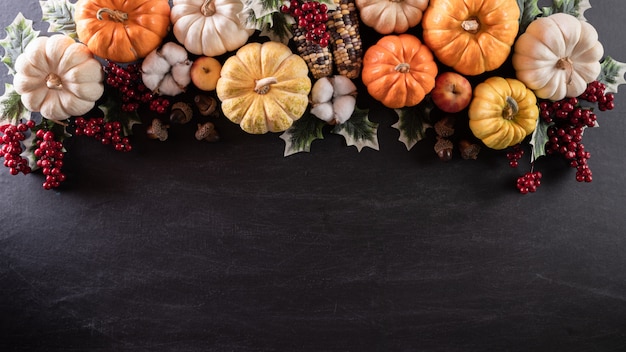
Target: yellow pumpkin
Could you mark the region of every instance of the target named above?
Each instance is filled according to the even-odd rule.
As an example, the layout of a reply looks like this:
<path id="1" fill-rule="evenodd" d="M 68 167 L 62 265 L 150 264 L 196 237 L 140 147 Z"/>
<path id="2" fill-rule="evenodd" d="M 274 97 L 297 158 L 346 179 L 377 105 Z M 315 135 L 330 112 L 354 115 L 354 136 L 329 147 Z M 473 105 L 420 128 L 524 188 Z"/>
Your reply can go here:
<path id="1" fill-rule="evenodd" d="M 520 81 L 513 78 L 491 77 L 474 88 L 474 96 L 469 108 L 469 126 L 473 134 L 478 138 L 488 147 L 499 150 L 518 144 L 534 131 L 539 114 L 536 95 Z"/>
<path id="2" fill-rule="evenodd" d="M 229 57 L 223 64 L 220 77 L 217 83 L 216 90 L 224 115 L 232 121 L 239 124 L 244 131 L 253 134 L 261 134 L 269 132 L 280 132 L 287 129 L 303 115 L 308 105 L 308 95 L 311 89 L 311 81 L 308 75 L 309 71 L 307 64 L 299 55 L 293 53 L 289 47 L 281 43 L 270 41 L 262 44 L 254 42 L 242 46 L 234 55 Z"/>
<path id="3" fill-rule="evenodd" d="M 519 29 L 519 21 L 520 11 L 516 0 L 431 0 L 422 20 L 423 34 L 424 41 L 442 63 L 465 75 L 476 75 L 499 68 L 507 60 Z"/>
<path id="4" fill-rule="evenodd" d="M 143 58 L 159 46 L 168 32 L 170 23 L 170 9 L 168 0 L 135 0 L 131 1 L 113 0 L 80 0 L 76 3 L 74 19 L 79 40 L 86 44 L 95 55 L 107 59 L 118 62 L 131 62 Z"/>

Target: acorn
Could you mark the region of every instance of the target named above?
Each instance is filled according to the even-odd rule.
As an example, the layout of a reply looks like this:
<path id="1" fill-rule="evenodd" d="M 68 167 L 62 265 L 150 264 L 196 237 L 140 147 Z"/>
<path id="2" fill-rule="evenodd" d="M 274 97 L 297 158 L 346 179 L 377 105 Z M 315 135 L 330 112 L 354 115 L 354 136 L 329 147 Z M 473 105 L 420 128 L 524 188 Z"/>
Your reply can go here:
<path id="1" fill-rule="evenodd" d="M 217 103 L 216 99 L 210 96 L 202 94 L 199 94 L 194 97 L 194 102 L 199 111 L 201 115 L 206 116 L 212 115 L 216 112 L 217 108 Z"/>
<path id="2" fill-rule="evenodd" d="M 171 123 L 182 124 L 186 124 L 191 120 L 193 116 L 193 112 L 191 107 L 188 103 L 182 102 L 177 102 L 172 105 L 169 118 Z"/>
<path id="3" fill-rule="evenodd" d="M 219 141 L 220 137 L 212 122 L 205 122 L 197 125 L 197 130 L 195 134 L 195 138 L 199 141 L 205 140 L 209 142 L 215 142 Z"/>
<path id="4" fill-rule="evenodd" d="M 161 120 L 156 118 L 152 120 L 151 125 L 147 128 L 146 133 L 149 138 L 153 139 L 157 139 L 160 141 L 165 141 L 168 137 L 168 133 L 167 129 L 170 127 L 168 125 L 164 125 Z"/>
<path id="5" fill-rule="evenodd" d="M 453 143 L 449 139 L 437 136 L 437 141 L 434 146 L 434 149 L 440 160 L 444 161 L 448 161 L 452 159 Z"/>

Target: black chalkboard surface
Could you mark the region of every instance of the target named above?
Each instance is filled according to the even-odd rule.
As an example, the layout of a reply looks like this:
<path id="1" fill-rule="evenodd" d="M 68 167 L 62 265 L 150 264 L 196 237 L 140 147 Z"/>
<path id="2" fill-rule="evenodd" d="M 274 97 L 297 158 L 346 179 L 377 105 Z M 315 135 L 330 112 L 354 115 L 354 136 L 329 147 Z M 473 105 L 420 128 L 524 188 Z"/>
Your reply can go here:
<path id="1" fill-rule="evenodd" d="M 0 171 L 0 351 L 528 351 L 626 351 L 626 189 L 624 185 L 626 170 L 626 96 L 616 95 L 616 110 L 600 114 L 599 127 L 587 131 L 584 138 L 595 180 L 589 184 L 575 182 L 575 170 L 552 159 L 537 161 L 545 177 L 537 194 L 519 195 L 513 184 L 520 171 L 508 167 L 502 154 L 488 153 L 474 162 L 457 158 L 445 163 L 438 160 L 427 141 L 408 151 L 398 140 L 394 115 L 380 108 L 371 109 L 370 118 L 379 124 L 380 150 L 348 148 L 341 136 L 329 134 L 313 144 L 311 152 L 282 157 L 284 142 L 275 134 L 249 136 L 225 119 L 215 122 L 223 137 L 219 143 L 200 143 L 180 129 L 165 143 L 147 139 L 142 132 L 133 136 L 134 151 L 120 154 L 94 140 L 71 138 L 66 162 L 67 186 L 50 192 L 41 188 L 42 175 L 14 176 Z M 584 14 L 597 29 L 607 55 L 626 61 L 626 46 L 622 37 L 626 4 L 619 0 L 592 0 L 593 8 Z M 0 26 L 7 26 L 19 11 L 35 21 L 34 28 L 45 31 L 37 1 L 3 2 L 0 6 Z M 2 82 L 11 82 L 5 66 L 0 69 Z"/>

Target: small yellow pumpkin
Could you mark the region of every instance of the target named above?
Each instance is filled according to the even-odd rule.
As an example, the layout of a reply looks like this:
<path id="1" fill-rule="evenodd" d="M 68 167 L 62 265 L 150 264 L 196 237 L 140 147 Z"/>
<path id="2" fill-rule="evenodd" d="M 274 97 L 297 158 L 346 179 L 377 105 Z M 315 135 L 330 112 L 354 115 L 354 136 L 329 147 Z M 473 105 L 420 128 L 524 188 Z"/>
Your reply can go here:
<path id="1" fill-rule="evenodd" d="M 299 55 L 293 53 L 289 47 L 281 43 L 270 41 L 262 44 L 255 42 L 244 45 L 234 55 L 229 57 L 223 64 L 220 77 L 217 83 L 216 90 L 224 115 L 232 121 L 239 124 L 244 131 L 253 134 L 261 134 L 269 132 L 280 132 L 287 129 L 303 115 L 308 105 L 308 95 L 311 89 L 311 81 L 308 75 L 309 71 L 307 64 Z"/>
<path id="2" fill-rule="evenodd" d="M 34 39 L 26 47 L 24 51 L 16 60 L 15 67 L 16 71 L 13 82 L 15 90 L 20 96 L 22 102 L 29 111 L 40 112 L 43 117 L 51 120 L 60 121 L 72 116 L 79 116 L 90 111 L 104 92 L 103 80 L 104 76 L 101 63 L 97 60 L 86 46 L 65 35 L 57 34 L 49 37 L 42 36 Z"/>
<path id="3" fill-rule="evenodd" d="M 520 81 L 513 78 L 491 77 L 474 88 L 474 96 L 469 108 L 469 126 L 473 134 L 483 142 L 489 148 L 500 150 L 518 144 L 534 131 L 539 114 L 536 95 Z"/>
<path id="4" fill-rule="evenodd" d="M 465 75 L 476 75 L 499 68 L 507 60 L 519 29 L 519 21 L 520 11 L 516 0 L 431 0 L 429 6 L 425 12 L 422 21 L 424 41 L 442 63 Z"/>

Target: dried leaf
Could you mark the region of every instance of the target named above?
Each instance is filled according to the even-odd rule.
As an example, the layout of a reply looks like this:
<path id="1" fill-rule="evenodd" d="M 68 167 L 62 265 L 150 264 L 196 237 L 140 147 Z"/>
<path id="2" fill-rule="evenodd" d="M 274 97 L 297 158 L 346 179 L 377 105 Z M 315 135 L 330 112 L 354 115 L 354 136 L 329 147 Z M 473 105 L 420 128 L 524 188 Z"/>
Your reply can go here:
<path id="1" fill-rule="evenodd" d="M 8 68 L 10 74 L 15 74 L 14 64 L 18 56 L 24 52 L 24 50 L 29 43 L 39 35 L 39 31 L 34 30 L 32 21 L 25 18 L 21 12 L 20 12 L 9 26 L 5 27 L 7 35 L 4 39 L 0 40 L 0 45 L 5 49 L 4 56 L 0 59 Z"/>
<path id="2" fill-rule="evenodd" d="M 369 109 L 360 109 L 356 107 L 351 117 L 345 123 L 336 125 L 331 132 L 337 134 L 344 136 L 345 139 L 348 146 L 355 146 L 360 153 L 363 147 L 368 147 L 378 151 L 379 147 L 377 133 L 378 123 L 374 123 L 368 119 L 368 115 Z"/>
<path id="3" fill-rule="evenodd" d="M 43 1 L 40 1 L 40 5 L 43 15 L 41 20 L 49 23 L 49 32 L 58 32 L 67 35 L 72 38 L 76 39 L 78 38 L 74 19 L 74 12 L 75 4 L 69 2 L 69 0 L 47 0 Z"/>
<path id="4" fill-rule="evenodd" d="M 284 157 L 301 152 L 310 152 L 310 148 L 313 141 L 317 139 L 323 139 L 322 129 L 327 124 L 313 115 L 307 110 L 303 116 L 299 119 L 287 130 L 281 134 L 280 138 L 285 141 Z"/>

